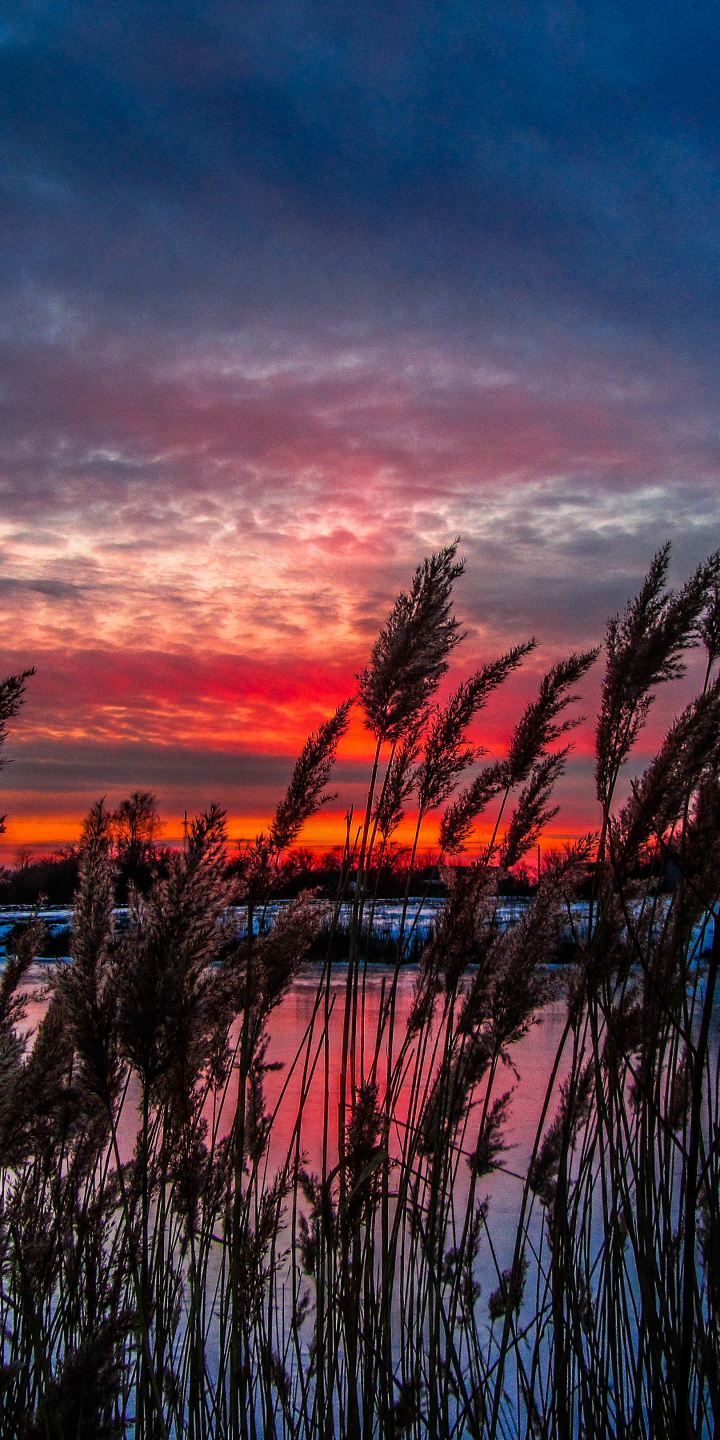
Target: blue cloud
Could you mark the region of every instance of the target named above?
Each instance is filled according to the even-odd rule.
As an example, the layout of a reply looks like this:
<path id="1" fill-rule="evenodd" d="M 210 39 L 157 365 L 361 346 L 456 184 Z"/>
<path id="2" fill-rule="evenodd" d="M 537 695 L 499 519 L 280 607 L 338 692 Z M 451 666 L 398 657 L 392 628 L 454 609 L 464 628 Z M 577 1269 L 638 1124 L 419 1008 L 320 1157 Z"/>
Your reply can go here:
<path id="1" fill-rule="evenodd" d="M 150 311 L 191 327 L 214 315 L 297 314 L 322 326 L 390 314 L 430 328 L 459 327 L 534 305 L 561 320 L 619 324 L 706 349 L 717 331 L 717 274 L 720 21 L 712 6 L 649 5 L 387 4 L 146 5 L 10 6 L 0 63 L 7 211 L 7 265 L 17 278 L 100 297 L 109 310 L 141 318 Z"/>

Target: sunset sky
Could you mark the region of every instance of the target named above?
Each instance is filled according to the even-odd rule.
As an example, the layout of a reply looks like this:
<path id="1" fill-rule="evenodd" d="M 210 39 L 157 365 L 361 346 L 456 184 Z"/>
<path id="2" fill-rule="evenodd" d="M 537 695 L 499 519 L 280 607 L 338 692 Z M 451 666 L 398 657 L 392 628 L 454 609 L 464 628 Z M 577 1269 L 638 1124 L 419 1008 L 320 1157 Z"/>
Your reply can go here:
<path id="1" fill-rule="evenodd" d="M 602 639 L 606 618 L 634 593 L 656 548 L 671 539 L 673 584 L 720 543 L 720 105 L 720 22 L 716 5 L 697 3 L 468 3 L 464 0 L 157 3 L 9 0 L 0 19 L 1 168 L 0 455 L 4 672 L 37 667 L 8 743 L 1 810 L 8 810 L 7 846 L 75 839 L 83 812 L 102 793 L 112 805 L 138 786 L 157 792 L 168 838 L 180 835 L 180 817 L 218 799 L 229 811 L 232 835 L 251 834 L 270 815 L 304 737 L 351 691 L 380 622 L 424 555 L 459 537 L 468 572 L 457 585 L 457 610 L 468 636 L 455 658 L 454 680 L 532 632 L 542 643 L 523 674 L 493 704 L 475 737 L 498 752 L 523 702 L 552 658 Z M 556 834 L 594 825 L 588 733 L 581 734 Z M 334 811 L 361 800 L 368 742 L 357 717 L 340 753 Z M 586 714 L 597 700 L 600 666 L 584 686 Z M 658 709 L 658 724 L 683 702 L 671 696 Z M 329 823 L 309 834 L 333 839 Z"/>

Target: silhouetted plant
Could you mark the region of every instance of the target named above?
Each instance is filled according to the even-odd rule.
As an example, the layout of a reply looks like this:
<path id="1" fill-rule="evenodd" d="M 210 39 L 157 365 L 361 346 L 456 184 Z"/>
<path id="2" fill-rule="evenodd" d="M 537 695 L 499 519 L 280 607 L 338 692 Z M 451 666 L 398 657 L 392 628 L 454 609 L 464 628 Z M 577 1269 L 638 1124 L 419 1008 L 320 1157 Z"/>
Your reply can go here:
<path id="1" fill-rule="evenodd" d="M 535 642 L 514 648 L 460 684 L 443 707 L 432 699 L 460 637 L 451 591 L 462 570 L 452 545 L 419 567 L 409 593 L 398 597 L 360 681 L 360 703 L 376 744 L 365 811 L 334 858 L 332 901 L 307 891 L 270 913 L 286 871 L 312 871 L 307 858 L 286 859 L 305 821 L 323 804 L 349 701 L 308 739 L 269 830 L 228 864 L 225 815 L 216 805 L 189 825 L 185 846 L 129 895 L 129 924 L 118 929 L 114 903 L 120 822 L 97 803 L 82 830 L 70 960 L 54 969 L 44 1017 L 33 1038 L 23 1036 L 33 960 L 45 943 L 38 916 L 10 937 L 0 992 L 0 1427 L 7 1435 L 185 1437 L 189 1440 L 397 1436 L 700 1436 L 715 1435 L 720 1424 L 718 1058 L 714 1021 L 720 928 L 708 929 L 720 901 L 720 715 L 717 557 L 712 557 L 677 595 L 664 590 L 668 552 L 657 555 L 638 597 L 609 625 L 596 749 L 599 832 L 549 854 L 516 922 L 501 923 L 497 893 L 556 813 L 551 797 L 568 755 L 575 689 L 598 654 L 591 649 L 553 664 L 511 734 L 507 751 L 467 778 L 482 751 L 468 727 Z M 522 1063 L 522 1042 L 553 999 L 563 1008 L 564 1025 L 525 1178 L 509 1169 L 513 1092 L 505 1077 Z M 702 641 L 708 658 L 702 693 L 683 710 L 622 805 L 614 801 L 622 769 L 645 724 L 656 686 L 682 675 L 685 651 Z M 374 1026 L 363 1001 L 368 962 L 386 942 L 376 925 L 377 881 L 413 792 L 419 819 L 405 862 L 404 902 Z M 317 982 L 307 1028 L 291 1068 L 299 1096 L 281 1149 L 275 1119 L 289 1104 L 289 1074 L 270 1095 L 272 1036 L 295 978 L 310 954 Z M 422 825 L 442 805 L 438 855 L 448 899 L 425 935 L 411 893 Z M 510 1256 L 493 1239 L 493 1205 L 479 1187 L 499 1170 L 516 1193 L 516 1223 Z M 490 837 L 474 864 L 448 868 L 488 812 Z M 334 1034 L 333 948 L 346 921 L 344 989 Z M 0 697 L 0 742 L 19 704 L 25 676 L 13 677 Z M 396 1004 L 399 967 L 415 956 L 415 991 L 406 1012 Z M 321 1160 L 310 1174 L 304 1146 L 311 1112 L 320 1117 Z M 546 962 L 564 945 L 572 955 L 561 985 Z M 129 797 L 140 815 L 147 791 Z"/>

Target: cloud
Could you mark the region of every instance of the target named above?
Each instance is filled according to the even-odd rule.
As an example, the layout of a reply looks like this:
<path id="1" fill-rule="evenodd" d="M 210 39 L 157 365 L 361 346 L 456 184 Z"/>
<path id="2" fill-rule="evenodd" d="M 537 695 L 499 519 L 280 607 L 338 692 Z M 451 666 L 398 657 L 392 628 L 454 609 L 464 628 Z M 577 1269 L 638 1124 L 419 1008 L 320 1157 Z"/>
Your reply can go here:
<path id="1" fill-rule="evenodd" d="M 38 791 L 42 794 L 89 793 L 122 787 L 128 790 L 185 785 L 191 792 L 199 787 L 216 788 L 219 793 L 252 790 L 262 793 L 266 804 L 269 795 L 279 798 L 289 782 L 293 761 L 286 756 L 161 746 L 140 743 L 56 742 L 32 743 L 15 736 L 11 749 L 10 761 L 3 775 L 3 787 L 9 791 Z M 365 778 L 365 766 L 346 759 L 335 768 L 334 783 L 359 785 Z"/>
<path id="2" fill-rule="evenodd" d="M 654 548 L 670 533 L 691 563 L 711 542 L 717 522 L 718 438 L 703 379 L 679 363 L 652 370 L 627 360 L 622 374 L 600 355 L 579 375 L 565 357 L 547 349 L 538 363 L 499 367 L 496 357 L 401 337 L 359 345 L 306 344 L 294 354 L 291 336 L 280 352 L 254 335 L 219 338 L 200 352 L 185 347 L 104 362 L 102 355 L 34 351 L 31 381 L 15 373 L 17 438 L 5 442 L 3 556 L 10 591 L 20 585 L 39 598 L 19 621 L 29 643 L 50 644 L 57 624 L 68 646 L 90 633 L 107 645 L 268 649 L 294 643 L 312 652 L 319 642 L 352 658 L 423 552 L 460 534 L 474 562 L 473 586 L 484 609 L 513 587 L 512 622 L 537 613 L 538 595 L 546 594 L 548 618 L 563 612 L 551 598 L 581 582 L 580 615 L 595 587 L 602 608 L 614 583 L 640 577 Z M 27 441 L 42 360 L 45 427 Z M 86 608 L 84 624 L 66 609 L 80 599 Z M 679 424 L 676 397 L 683 386 L 687 407 Z"/>
<path id="3" fill-rule="evenodd" d="M 4 234 L 0 289 L 0 611 L 14 666 L 38 663 L 21 722 L 44 785 L 62 782 L 53 745 L 121 748 L 148 745 L 164 777 L 181 754 L 288 755 L 346 692 L 396 594 L 423 555 L 459 536 L 469 567 L 458 592 L 467 667 L 534 630 L 545 644 L 542 663 L 569 646 L 593 643 L 639 583 L 654 549 L 671 537 L 675 582 L 717 544 L 720 461 L 718 346 L 718 20 L 710 11 L 644 3 L 529 7 L 409 4 L 348 6 L 274 0 L 262 7 L 148 8 L 130 0 L 102 9 L 84 0 L 70 8 L 10 3 L 0 38 Z M 258 803 L 249 770 L 236 784 Z"/>
<path id="4" fill-rule="evenodd" d="M 719 43 L 716 16 L 701 7 L 689 18 L 675 6 L 562 5 L 532 10 L 489 4 L 365 6 L 359 10 L 280 1 L 245 13 L 214 3 L 199 16 L 171 3 L 152 13 L 130 0 L 100 15 L 88 2 L 62 12 L 10 4 L 6 43 L 0 50 L 12 286 L 30 279 L 61 290 L 66 305 L 81 293 L 95 295 L 116 316 L 211 328 L 251 316 L 298 319 L 303 328 L 408 319 L 464 331 L 520 315 L 573 315 L 708 346 L 717 328 L 708 294 L 717 295 L 717 115 L 714 100 Z"/>
<path id="5" fill-rule="evenodd" d="M 25 579 L 9 576 L 0 578 L 0 594 L 5 593 L 10 595 L 22 591 L 50 597 L 54 599 L 70 599 L 75 600 L 82 597 L 83 591 L 81 587 L 63 581 L 48 579 Z"/>

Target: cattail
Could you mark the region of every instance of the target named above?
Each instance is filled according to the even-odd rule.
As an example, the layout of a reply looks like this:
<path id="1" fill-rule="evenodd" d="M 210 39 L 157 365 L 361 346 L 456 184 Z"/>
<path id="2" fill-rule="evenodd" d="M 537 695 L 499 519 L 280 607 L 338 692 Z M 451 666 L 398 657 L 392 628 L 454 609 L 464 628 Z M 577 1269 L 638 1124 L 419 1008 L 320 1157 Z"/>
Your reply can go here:
<path id="1" fill-rule="evenodd" d="M 401 593 L 373 648 L 370 665 L 359 675 L 359 696 L 368 727 L 380 742 L 398 740 L 418 720 L 448 667 L 447 657 L 460 639 L 458 622 L 451 614 L 450 597 L 454 582 L 463 573 L 464 562 L 453 563 L 457 546 L 453 544 L 424 561 L 416 572 L 410 593 Z"/>
<path id="2" fill-rule="evenodd" d="M 276 854 L 292 845 L 304 823 L 335 796 L 323 793 L 335 760 L 338 743 L 347 729 L 350 709 L 353 702 L 352 697 L 338 707 L 334 715 L 309 737 L 295 765 L 289 786 L 284 797 L 279 803 L 270 826 L 270 840 Z"/>
<path id="3" fill-rule="evenodd" d="M 720 554 L 715 554 L 702 564 L 679 593 L 663 592 L 670 551 L 669 542 L 656 554 L 638 596 L 628 604 L 622 617 L 616 616 L 609 622 L 606 640 L 607 661 L 596 740 L 596 781 L 598 797 L 606 808 L 610 802 L 619 771 L 645 723 L 653 698 L 650 691 L 658 685 L 682 676 L 685 670 L 681 653 L 697 644 L 700 634 L 699 618 L 708 601 L 712 602 L 720 568 Z"/>

